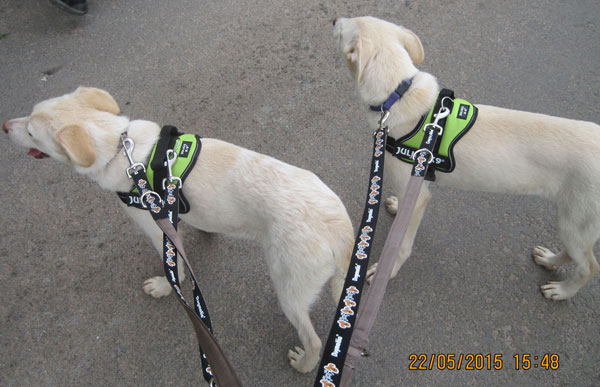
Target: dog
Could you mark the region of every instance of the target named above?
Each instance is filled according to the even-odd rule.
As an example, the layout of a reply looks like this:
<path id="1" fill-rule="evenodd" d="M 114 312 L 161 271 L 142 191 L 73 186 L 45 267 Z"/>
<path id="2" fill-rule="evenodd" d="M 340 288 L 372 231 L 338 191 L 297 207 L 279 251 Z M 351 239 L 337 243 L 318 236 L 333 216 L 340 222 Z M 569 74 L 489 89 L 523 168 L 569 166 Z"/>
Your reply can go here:
<path id="1" fill-rule="evenodd" d="M 321 341 L 314 330 L 308 311 L 328 280 L 335 303 L 341 293 L 353 246 L 353 228 L 346 210 L 340 199 L 315 174 L 261 154 L 215 139 L 203 138 L 200 154 L 182 189 L 191 207 L 189 212 L 181 215 L 181 220 L 198 229 L 256 241 L 263 247 L 270 274 L 283 312 L 297 330 L 303 348 L 290 349 L 287 354 L 291 366 L 301 373 L 310 372 L 318 363 Z M 15 143 L 30 149 L 28 154 L 39 159 L 50 157 L 66 164 L 95 181 L 104 189 L 116 192 L 127 192 L 134 186 L 126 173 L 129 163 L 120 146 L 120 135 L 125 132 L 136 143 L 132 156 L 136 162 L 146 162 L 162 130 L 156 123 L 142 120 L 133 120 L 121 115 L 119 105 L 108 92 L 94 88 L 79 87 L 74 92 L 38 103 L 29 116 L 5 121 L 2 128 Z M 162 258 L 162 233 L 147 211 L 121 204 L 125 211 L 153 242 Z M 143 288 L 146 293 L 157 298 L 169 295 L 172 291 L 166 277 L 154 277 L 145 281 Z"/>
<path id="2" fill-rule="evenodd" d="M 535 194 L 549 199 L 556 205 L 558 233 L 564 249 L 556 254 L 541 246 L 534 247 L 532 255 L 537 264 L 551 270 L 573 261 L 577 270 L 565 281 L 552 281 L 540 287 L 544 297 L 554 300 L 563 300 L 571 297 L 598 272 L 599 266 L 592 249 L 600 236 L 600 151 L 600 126 L 593 123 L 483 105 L 478 105 L 478 115 L 474 125 L 454 147 L 456 166 L 453 173 L 436 173 L 437 183 L 457 188 L 516 194 Z M 333 34 L 339 53 L 346 62 L 356 85 L 360 98 L 367 105 L 380 106 L 404 80 L 413 80 L 404 94 L 389 110 L 390 115 L 387 122 L 391 136 L 398 138 L 408 134 L 434 105 L 440 88 L 435 77 L 414 67 L 424 61 L 424 51 L 420 40 L 416 34 L 406 28 L 369 16 L 353 18 L 338 18 L 334 20 Z M 390 156 L 386 162 L 386 184 L 396 194 L 385 199 L 387 209 L 392 215 L 398 212 L 398 198 L 404 195 L 411 165 Z M 393 278 L 411 253 L 415 236 L 431 194 L 425 181 L 392 272 Z M 369 111 L 369 122 L 377 122 L 382 113 Z M 377 267 L 372 265 L 368 274 L 370 280 Z"/>

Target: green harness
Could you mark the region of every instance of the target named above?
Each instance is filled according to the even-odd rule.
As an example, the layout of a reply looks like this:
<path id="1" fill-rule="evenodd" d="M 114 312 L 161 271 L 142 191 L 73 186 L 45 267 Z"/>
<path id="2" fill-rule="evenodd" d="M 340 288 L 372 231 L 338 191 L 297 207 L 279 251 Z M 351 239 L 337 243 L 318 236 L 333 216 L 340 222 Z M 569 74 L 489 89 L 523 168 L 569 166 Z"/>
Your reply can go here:
<path id="1" fill-rule="evenodd" d="M 464 99 L 454 98 L 454 94 L 451 90 L 443 89 L 438 95 L 437 101 L 427 115 L 422 117 L 418 124 L 411 132 L 397 140 L 388 136 L 386 149 L 399 159 L 407 163 L 413 164 L 414 160 L 412 158 L 414 152 L 418 150 L 422 142 L 425 132 L 423 129 L 425 125 L 434 121 L 433 113 L 438 111 L 442 103 L 447 107 L 451 104 L 451 114 L 442 122 L 444 128 L 441 139 L 437 143 L 432 164 L 436 168 L 430 168 L 431 174 L 427 180 L 434 180 L 433 170 L 436 170 L 447 173 L 452 172 L 455 167 L 455 162 L 453 152 L 453 147 L 468 131 L 473 125 L 477 117 L 477 107 Z"/>
<path id="2" fill-rule="evenodd" d="M 163 179 L 167 178 L 168 173 L 168 169 L 165 162 L 166 152 L 169 148 L 174 151 L 177 157 L 171 167 L 172 176 L 179 178 L 183 183 L 194 165 L 200 152 L 202 144 L 199 136 L 192 134 L 180 134 L 174 126 L 166 126 L 162 128 L 159 140 L 155 145 L 149 159 L 146 169 L 146 175 L 153 191 L 157 192 L 162 198 L 164 195 Z M 136 186 L 132 190 L 128 192 L 117 192 L 117 194 L 122 201 L 129 206 L 144 209 Z M 187 213 L 190 209 L 189 203 L 183 194 L 183 190 L 180 190 L 179 213 Z"/>

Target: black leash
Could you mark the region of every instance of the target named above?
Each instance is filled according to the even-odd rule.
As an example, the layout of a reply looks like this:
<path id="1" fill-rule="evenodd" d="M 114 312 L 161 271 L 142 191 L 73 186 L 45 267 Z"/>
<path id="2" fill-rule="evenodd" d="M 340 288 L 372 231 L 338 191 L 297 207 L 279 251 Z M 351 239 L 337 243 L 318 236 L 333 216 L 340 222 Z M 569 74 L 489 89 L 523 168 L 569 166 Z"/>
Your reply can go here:
<path id="1" fill-rule="evenodd" d="M 145 168 L 142 164 L 134 162 L 131 156 L 134 145 L 133 141 L 123 135 L 121 139 L 126 155 L 131 163 L 126 173 L 134 182 L 139 192 L 142 204 L 147 207 L 156 223 L 163 231 L 163 264 L 166 276 L 174 290 L 180 303 L 184 308 L 191 320 L 195 330 L 198 340 L 204 378 L 210 386 L 241 386 L 241 383 L 212 333 L 212 326 L 206 305 L 190 265 L 185 254 L 181 241 L 176 232 L 179 210 L 179 191 L 181 187 L 181 179 L 172 176 L 171 168 L 177 156 L 173 151 L 166 150 L 166 161 L 168 169 L 168 177 L 163 180 L 163 188 L 165 192 L 164 202 L 160 196 L 152 190 L 145 172 Z M 194 299 L 194 308 L 190 307 L 188 303 L 182 295 L 178 276 L 177 253 L 182 257 L 189 272 Z"/>
<path id="2" fill-rule="evenodd" d="M 379 128 L 374 134 L 374 142 L 368 193 L 364 210 L 347 274 L 335 317 L 325 347 L 314 385 L 315 387 L 334 386 L 339 382 L 344 365 L 346 355 L 348 351 L 368 266 L 369 256 L 377 222 L 381 200 L 385 150 L 387 127 L 382 127 L 389 116 L 389 112 L 383 112 L 379 124 Z"/>

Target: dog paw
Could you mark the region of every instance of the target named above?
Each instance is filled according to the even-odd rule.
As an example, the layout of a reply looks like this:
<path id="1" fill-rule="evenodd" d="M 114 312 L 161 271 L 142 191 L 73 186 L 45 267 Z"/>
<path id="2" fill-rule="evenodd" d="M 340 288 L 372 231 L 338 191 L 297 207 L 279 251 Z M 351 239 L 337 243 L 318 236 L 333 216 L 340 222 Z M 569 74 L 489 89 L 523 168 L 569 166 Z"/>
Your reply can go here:
<path id="1" fill-rule="evenodd" d="M 556 254 L 544 247 L 540 246 L 536 246 L 533 250 L 532 254 L 533 260 L 534 258 L 535 263 L 546 268 L 550 270 L 557 270 L 560 265 L 555 262 Z"/>
<path id="2" fill-rule="evenodd" d="M 377 267 L 377 263 L 375 263 L 367 269 L 366 278 L 366 280 L 367 284 L 371 284 L 371 282 L 376 272 Z"/>
<path id="3" fill-rule="evenodd" d="M 306 373 L 312 370 L 313 366 L 309 364 L 305 364 L 306 362 L 305 353 L 304 349 L 296 346 L 294 349 L 289 349 L 287 356 L 289 360 L 291 366 L 296 370 L 301 373 Z"/>
<path id="4" fill-rule="evenodd" d="M 393 215 L 397 214 L 398 210 L 398 200 L 396 196 L 391 196 L 387 198 L 386 199 L 385 201 L 387 212 Z"/>
<path id="5" fill-rule="evenodd" d="M 571 298 L 574 294 L 578 290 L 572 291 L 569 286 L 565 284 L 565 282 L 550 281 L 545 285 L 541 286 L 541 290 L 543 294 L 547 299 L 554 300 L 565 300 Z"/>
<path id="6" fill-rule="evenodd" d="M 167 296 L 171 294 L 172 290 L 171 286 L 168 281 L 164 276 L 157 276 L 146 280 L 143 285 L 143 289 L 145 293 L 155 298 L 159 298 Z"/>

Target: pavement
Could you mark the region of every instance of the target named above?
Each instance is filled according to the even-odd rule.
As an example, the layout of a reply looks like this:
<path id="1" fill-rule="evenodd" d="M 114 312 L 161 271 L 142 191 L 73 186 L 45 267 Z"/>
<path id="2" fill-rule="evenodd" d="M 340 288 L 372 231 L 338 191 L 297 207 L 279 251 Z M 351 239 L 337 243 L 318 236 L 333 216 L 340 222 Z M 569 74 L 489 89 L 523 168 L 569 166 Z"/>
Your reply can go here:
<path id="1" fill-rule="evenodd" d="M 422 69 L 436 75 L 441 83 L 470 101 L 597 122 L 600 111 L 600 2 L 593 0 L 420 1 L 278 0 L 200 2 L 193 0 L 89 0 L 89 14 L 80 18 L 61 11 L 44 0 L 0 1 L 0 121 L 27 115 L 35 103 L 85 85 L 106 89 L 115 97 L 125 115 L 177 126 L 182 130 L 235 143 L 313 171 L 342 198 L 356 228 L 360 219 L 368 175 L 371 133 L 345 64 L 337 60 L 331 32 L 333 17 L 371 15 L 402 24 L 418 34 L 426 50 Z M 142 281 L 161 272 L 161 265 L 149 242 L 120 211 L 115 196 L 57 162 L 34 160 L 1 136 L 0 148 L 2 215 L 0 222 L 0 295 L 0 386 L 203 386 L 192 326 L 174 298 L 155 300 L 142 293 Z M 411 257 L 390 285 L 371 336 L 370 357 L 362 360 L 355 373 L 353 386 L 600 386 L 600 284 L 597 276 L 570 301 L 554 302 L 544 299 L 538 288 L 549 280 L 566 276 L 570 268 L 552 274 L 535 265 L 529 254 L 536 244 L 558 249 L 552 205 L 540 198 L 460 191 L 432 185 L 435 198 L 428 208 Z M 316 372 L 300 375 L 287 365 L 286 351 L 298 344 L 296 334 L 278 306 L 260 249 L 254 244 L 188 229 L 185 242 L 210 310 L 216 335 L 246 386 L 311 386 Z M 411 370 L 419 354 L 441 354 L 478 360 L 457 370 L 440 369 L 436 361 L 432 369 Z M 325 290 L 312 315 L 317 332 L 325 340 L 335 308 Z M 392 219 L 382 213 L 373 253 L 377 257 Z M 515 366 L 530 355 L 531 367 Z M 500 369 L 490 368 L 490 360 L 502 360 Z"/>

